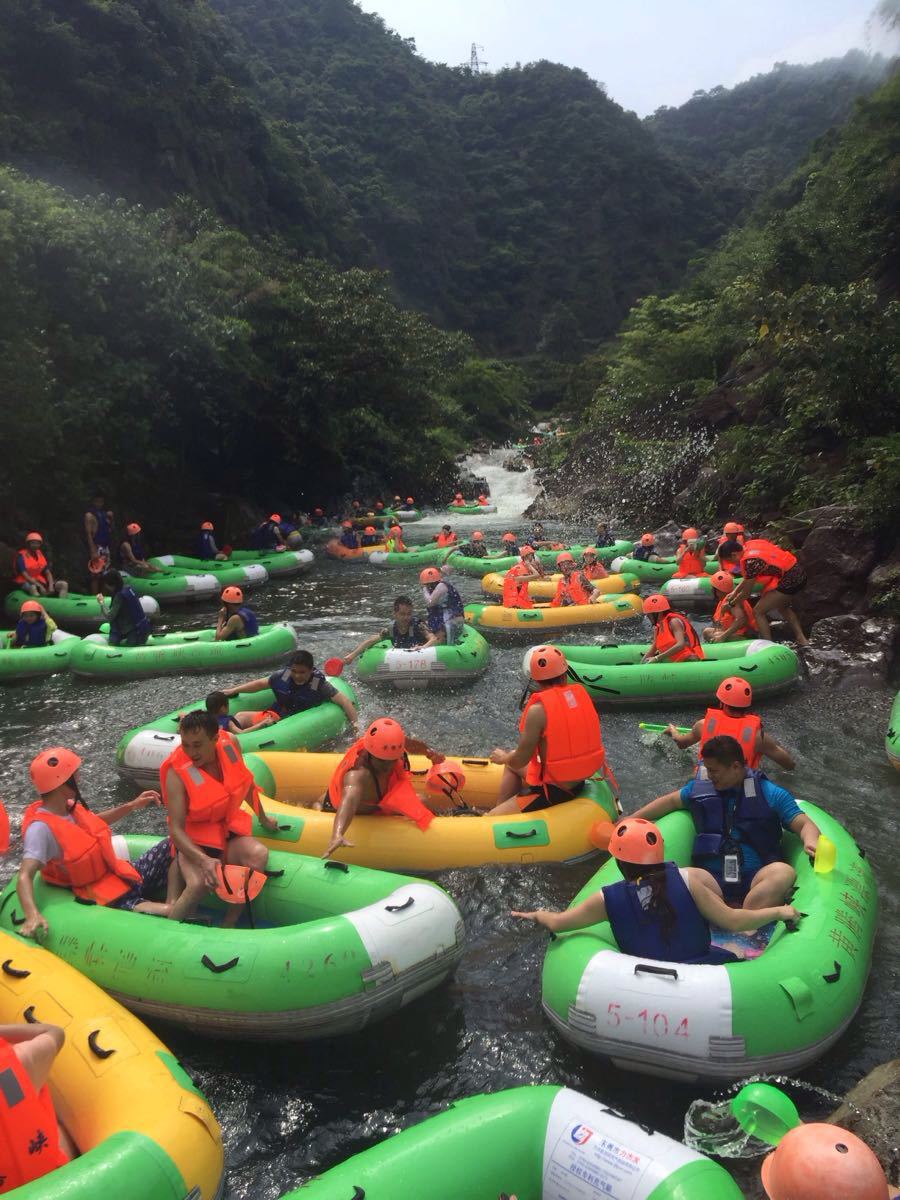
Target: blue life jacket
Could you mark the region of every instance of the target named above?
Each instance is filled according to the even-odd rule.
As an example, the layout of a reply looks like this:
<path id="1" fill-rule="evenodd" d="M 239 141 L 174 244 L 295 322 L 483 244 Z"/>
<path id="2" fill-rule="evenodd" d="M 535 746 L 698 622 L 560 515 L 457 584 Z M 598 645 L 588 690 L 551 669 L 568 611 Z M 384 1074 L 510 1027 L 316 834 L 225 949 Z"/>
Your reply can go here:
<path id="1" fill-rule="evenodd" d="M 218 548 L 212 531 L 206 530 L 201 530 L 198 535 L 197 542 L 198 557 L 202 559 L 215 559 L 218 552 Z"/>
<path id="2" fill-rule="evenodd" d="M 422 644 L 424 640 L 421 631 L 421 622 L 414 616 L 409 629 L 405 635 L 399 631 L 396 620 L 391 625 L 391 642 L 394 648 L 412 649 Z"/>
<path id="3" fill-rule="evenodd" d="M 141 605 L 140 598 L 131 586 L 126 584 L 119 593 L 121 607 L 115 619 L 111 618 L 110 623 L 111 633 L 118 637 L 123 638 L 135 633 L 142 635 L 150 632 L 150 622 Z"/>
<path id="4" fill-rule="evenodd" d="M 146 551 L 144 543 L 143 534 L 129 535 L 124 539 L 130 546 L 135 559 L 143 562 L 146 558 Z M 130 563 L 120 551 L 119 556 L 120 564 L 123 569 L 127 571 Z"/>
<path id="5" fill-rule="evenodd" d="M 250 537 L 251 547 L 255 549 L 272 549 L 282 543 L 278 525 L 268 520 L 263 522 L 252 532 Z"/>
<path id="6" fill-rule="evenodd" d="M 453 584 L 446 580 L 443 581 L 448 593 L 447 603 L 444 607 L 448 616 L 456 618 L 464 616 L 464 604 L 460 594 Z"/>
<path id="7" fill-rule="evenodd" d="M 369 534 L 362 534 L 360 541 L 361 546 L 371 546 L 380 544 L 382 540 L 382 536 L 377 533 L 373 535 Z"/>
<path id="8" fill-rule="evenodd" d="M 721 882 L 724 870 L 723 858 L 727 854 L 737 854 L 742 861 L 741 845 L 752 847 L 764 865 L 781 860 L 782 827 L 779 815 L 769 804 L 762 793 L 762 783 L 768 778 L 760 770 L 747 768 L 743 785 L 737 792 L 729 828 L 727 794 L 717 791 L 710 780 L 700 775 L 694 780 L 688 806 L 695 825 L 696 834 L 693 849 L 693 864 L 708 869 Z"/>
<path id="9" fill-rule="evenodd" d="M 257 615 L 248 607 L 243 605 L 237 609 L 237 615 L 240 616 L 244 624 L 244 633 L 237 636 L 246 638 L 258 636 L 259 631 L 259 625 Z"/>
<path id="10" fill-rule="evenodd" d="M 287 668 L 269 677 L 269 685 L 275 694 L 275 710 L 282 716 L 288 716 L 317 707 L 327 699 L 321 692 L 322 685 L 328 682 L 321 671 L 315 669 L 307 684 L 297 685 L 291 676 L 290 669 Z"/>
<path id="11" fill-rule="evenodd" d="M 647 547 L 639 545 L 633 549 L 632 557 L 636 560 L 641 561 L 649 561 L 650 557 L 656 553 L 655 546 Z"/>
<path id="12" fill-rule="evenodd" d="M 23 618 L 18 621 L 15 628 L 15 639 L 19 646 L 31 648 L 44 646 L 47 642 L 47 626 L 46 621 L 42 615 L 35 623 L 29 623 Z"/>
<path id="13" fill-rule="evenodd" d="M 93 536 L 94 544 L 99 548 L 104 548 L 109 549 L 111 540 L 111 530 L 106 511 L 93 508 L 85 510 L 94 516 L 97 524 L 97 529 Z"/>
<path id="14" fill-rule="evenodd" d="M 666 883 L 666 896 L 676 916 L 669 940 L 664 939 L 662 920 L 658 914 L 647 912 L 640 902 L 640 884 L 623 880 L 603 888 L 602 892 L 612 930 L 622 952 L 631 956 L 671 962 L 717 964 L 736 961 L 736 956 L 711 945 L 710 926 L 698 909 L 688 887 L 674 862 L 666 862 L 664 866 Z"/>
<path id="15" fill-rule="evenodd" d="M 611 533 L 607 533 L 601 537 L 598 536 L 592 543 L 596 548 L 607 548 L 615 546 L 615 540 Z"/>
<path id="16" fill-rule="evenodd" d="M 217 724 L 219 725 L 220 729 L 227 731 L 226 732 L 230 731 L 230 725 L 232 718 L 230 714 L 226 713 L 227 714 L 220 715 L 216 717 Z"/>
<path id="17" fill-rule="evenodd" d="M 350 549 L 357 549 L 359 544 L 355 532 L 352 530 L 344 530 L 341 535 L 340 539 L 340 544 Z"/>

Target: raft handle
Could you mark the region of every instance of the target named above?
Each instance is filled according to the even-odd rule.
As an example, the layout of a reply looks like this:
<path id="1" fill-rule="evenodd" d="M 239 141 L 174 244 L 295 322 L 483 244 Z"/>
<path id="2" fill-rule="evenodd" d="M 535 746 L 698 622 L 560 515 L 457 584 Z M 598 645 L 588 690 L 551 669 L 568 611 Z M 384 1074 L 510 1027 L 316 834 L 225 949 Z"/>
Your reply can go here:
<path id="1" fill-rule="evenodd" d="M 325 861 L 324 865 L 325 869 L 339 870 L 346 874 L 349 873 L 349 865 L 344 862 L 329 859 Z"/>
<path id="2" fill-rule="evenodd" d="M 262 872 L 266 877 L 268 879 L 274 879 L 284 877 L 285 871 L 283 868 L 278 870 L 265 870 Z"/>
<path id="3" fill-rule="evenodd" d="M 201 959 L 201 964 L 214 973 L 219 974 L 229 970 L 238 964 L 239 960 L 239 955 L 225 963 L 216 964 L 205 953 Z"/>
<path id="4" fill-rule="evenodd" d="M 14 910 L 11 914 L 11 923 L 17 927 L 22 925 L 25 921 L 24 915 L 19 918 Z"/>
<path id="5" fill-rule="evenodd" d="M 84 897 L 75 896 L 74 898 L 76 903 L 81 905 L 90 906 L 95 906 L 97 902 L 92 899 Z"/>
<path id="6" fill-rule="evenodd" d="M 799 931 L 799 921 L 788 921 L 784 923 L 787 933 L 795 933 Z M 809 914 L 801 912 L 800 917 L 801 919 L 807 917 Z"/>
<path id="7" fill-rule="evenodd" d="M 410 896 L 404 903 L 396 905 L 386 905 L 385 910 L 392 913 L 403 911 L 409 908 L 414 904 L 415 900 L 414 896 Z"/>
<path id="8" fill-rule="evenodd" d="M 834 972 L 830 974 L 823 974 L 823 979 L 827 984 L 835 983 L 841 978 L 842 964 L 834 959 Z"/>
<path id="9" fill-rule="evenodd" d="M 100 1030 L 98 1029 L 91 1032 L 88 1037 L 88 1045 L 93 1054 L 102 1060 L 104 1060 L 116 1053 L 116 1048 L 105 1049 L 99 1046 L 96 1040 L 100 1034 Z"/>
<path id="10" fill-rule="evenodd" d="M 351 1200 L 365 1200 L 366 1194 L 365 1190 L 357 1185 L 354 1185 L 354 1192 Z"/>
<path id="11" fill-rule="evenodd" d="M 678 973 L 676 969 L 656 966 L 654 965 L 640 963 L 634 966 L 634 974 L 636 975 L 641 972 L 671 977 L 678 980 Z"/>
<path id="12" fill-rule="evenodd" d="M 29 977 L 32 971 L 26 969 L 17 969 L 12 966 L 12 959 L 7 959 L 2 964 L 2 969 L 5 974 L 13 978 L 22 979 Z"/>
<path id="13" fill-rule="evenodd" d="M 485 758 L 471 758 L 467 759 L 462 759 L 461 762 L 463 766 L 486 766 L 489 764 L 489 760 Z"/>
<path id="14" fill-rule="evenodd" d="M 275 744 L 274 738 L 259 744 L 259 750 L 264 750 L 268 747 L 274 746 Z"/>
<path id="15" fill-rule="evenodd" d="M 34 1016 L 34 1005 L 30 1005 L 24 1010 L 23 1015 L 25 1022 L 33 1024 L 38 1023 L 38 1019 Z"/>
<path id="16" fill-rule="evenodd" d="M 509 829 L 505 833 L 505 837 L 520 840 L 528 839 L 537 835 L 538 831 L 536 828 L 533 828 L 525 833 L 518 833 Z"/>

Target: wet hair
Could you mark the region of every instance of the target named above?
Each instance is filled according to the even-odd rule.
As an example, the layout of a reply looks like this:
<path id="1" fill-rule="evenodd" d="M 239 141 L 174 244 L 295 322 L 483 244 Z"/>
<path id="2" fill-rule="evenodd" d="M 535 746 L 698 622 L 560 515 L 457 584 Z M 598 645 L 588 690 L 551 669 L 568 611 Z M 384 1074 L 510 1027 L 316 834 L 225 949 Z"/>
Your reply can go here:
<path id="1" fill-rule="evenodd" d="M 718 735 L 709 739 L 702 747 L 701 756 L 704 760 L 710 759 L 725 766 L 739 764 L 745 766 L 746 761 L 742 747 L 736 739 L 728 735 Z"/>
<path id="2" fill-rule="evenodd" d="M 444 531 L 451 531 L 451 525 L 447 524 L 446 524 L 441 527 L 443 532 Z"/>
<path id="3" fill-rule="evenodd" d="M 289 666 L 301 665 L 312 670 L 314 667 L 314 660 L 312 654 L 305 650 L 301 650 L 294 653 L 289 660 Z"/>
<path id="4" fill-rule="evenodd" d="M 208 711 L 197 710 L 189 713 L 182 717 L 179 724 L 179 733 L 183 734 L 204 731 L 211 740 L 215 740 L 219 732 L 219 727 L 215 717 Z"/>
<path id="5" fill-rule="evenodd" d="M 228 698 L 223 691 L 215 691 L 206 696 L 205 703 L 206 712 L 214 715 L 221 712 L 223 709 L 227 710 L 228 706 Z"/>
<path id="6" fill-rule="evenodd" d="M 393 605 L 395 611 L 400 607 L 405 605 L 406 606 L 413 607 L 413 602 L 411 598 L 405 595 L 400 595 L 395 598 Z"/>
<path id="7" fill-rule="evenodd" d="M 645 911 L 660 921 L 660 930 L 663 941 L 668 942 L 672 939 L 677 921 L 677 914 L 668 896 L 664 863 L 656 864 L 635 864 L 619 861 L 618 866 L 625 880 L 631 883 L 640 882 L 641 886 L 650 887 L 651 895 Z"/>
<path id="8" fill-rule="evenodd" d="M 113 568 L 107 570 L 103 573 L 102 580 L 104 587 L 109 586 L 112 590 L 117 591 L 121 590 L 124 585 L 124 581 L 120 572 Z"/>

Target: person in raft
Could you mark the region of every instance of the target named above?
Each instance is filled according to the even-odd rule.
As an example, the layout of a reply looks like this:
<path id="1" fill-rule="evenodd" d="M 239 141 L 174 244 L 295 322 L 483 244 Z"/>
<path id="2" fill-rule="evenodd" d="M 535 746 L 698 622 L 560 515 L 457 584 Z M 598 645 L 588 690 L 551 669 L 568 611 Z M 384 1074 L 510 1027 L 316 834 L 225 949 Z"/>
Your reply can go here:
<path id="1" fill-rule="evenodd" d="M 213 523 L 207 520 L 201 524 L 196 543 L 197 557 L 204 560 L 210 560 L 223 561 L 227 559 L 228 555 L 218 547 L 215 537 L 215 528 Z"/>
<path id="2" fill-rule="evenodd" d="M 51 642 L 57 625 L 46 613 L 38 600 L 27 600 L 22 603 L 15 629 L 6 636 L 5 649 L 39 648 Z"/>
<path id="3" fill-rule="evenodd" d="M 332 777 L 325 795 L 310 806 L 317 809 L 335 813 L 331 838 L 322 858 L 330 857 L 339 847 L 351 847 L 355 844 L 348 840 L 346 834 L 354 816 L 378 813 L 411 819 L 423 832 L 428 829 L 435 814 L 413 789 L 407 754 L 414 753 L 425 755 L 435 764 L 443 762 L 445 757 L 418 740 L 408 737 L 400 724 L 391 718 L 383 717 L 374 720 L 341 760 Z"/>
<path id="4" fill-rule="evenodd" d="M 638 809 L 632 816 L 654 820 L 682 808 L 690 811 L 696 832 L 691 861 L 711 873 L 726 900 L 755 910 L 783 903 L 796 879 L 796 871 L 782 859 L 781 842 L 783 828 L 797 835 L 807 855 L 814 856 L 820 833 L 814 822 L 801 811 L 793 795 L 747 765 L 741 745 L 734 737 L 722 734 L 708 739 L 701 749 L 701 771 L 684 787 L 666 794 Z"/>
<path id="5" fill-rule="evenodd" d="M 388 552 L 393 553 L 406 553 L 408 549 L 403 538 L 403 529 L 401 525 L 397 524 L 391 524 L 388 531 L 388 536 L 385 543 Z"/>
<path id="6" fill-rule="evenodd" d="M 411 650 L 435 644 L 437 639 L 429 630 L 425 622 L 414 615 L 413 601 L 406 595 L 397 596 L 393 605 L 393 623 L 362 642 L 341 659 L 348 666 L 368 649 L 383 641 L 390 641 L 393 648 Z"/>
<path id="7" fill-rule="evenodd" d="M 235 864 L 264 872 L 268 861 L 268 849 L 251 834 L 252 818 L 242 807 L 245 802 L 254 809 L 263 828 L 274 833 L 278 822 L 264 813 L 251 771 L 245 765 L 237 740 L 222 729 L 210 712 L 196 711 L 182 717 L 179 726 L 180 744 L 160 765 L 160 786 L 167 809 L 173 860 L 173 893 L 167 916 L 178 921 L 192 915 L 206 894 L 220 886 L 219 864 Z M 237 921 L 241 911 L 230 907 L 224 924 Z"/>
<path id="8" fill-rule="evenodd" d="M 218 613 L 215 637 L 216 641 L 238 640 L 257 636 L 259 632 L 259 623 L 255 612 L 245 604 L 245 598 L 242 589 L 236 586 L 229 586 L 224 588 L 221 594 L 221 606 Z"/>
<path id="9" fill-rule="evenodd" d="M 132 587 L 126 583 L 119 571 L 112 569 L 105 572 L 102 578 L 102 587 L 111 593 L 110 605 L 106 606 L 102 594 L 98 594 L 97 598 L 101 611 L 109 620 L 109 629 L 108 640 L 110 645 L 138 646 L 147 643 L 151 633 L 151 622 L 141 606 L 140 598 Z"/>
<path id="10" fill-rule="evenodd" d="M 732 602 L 729 598 L 735 589 L 735 578 L 726 570 L 719 570 L 712 575 L 710 581 L 716 603 L 713 618 L 713 624 L 704 628 L 702 632 L 703 640 L 710 643 L 716 643 L 738 639 L 756 638 L 759 632 L 753 607 L 747 599 Z"/>
<path id="11" fill-rule="evenodd" d="M 591 581 L 607 578 L 610 574 L 605 565 L 600 561 L 596 547 L 587 547 L 583 550 L 580 568 L 585 578 Z"/>
<path id="12" fill-rule="evenodd" d="M 448 507 L 465 507 L 467 503 L 464 498 L 462 493 L 458 492 L 455 495 L 453 500 Z"/>
<path id="13" fill-rule="evenodd" d="M 436 542 L 439 548 L 445 548 L 457 545 L 458 541 L 457 535 L 449 524 L 444 524 L 438 534 L 431 539 Z"/>
<path id="14" fill-rule="evenodd" d="M 341 522 L 341 534 L 339 538 L 339 544 L 348 549 L 355 550 L 360 547 L 360 538 L 357 532 L 354 530 L 352 521 L 348 519 Z"/>
<path id="15" fill-rule="evenodd" d="M 49 562 L 44 552 L 42 535 L 35 530 L 26 534 L 24 546 L 16 553 L 13 566 L 13 581 L 18 588 L 33 596 L 44 596 L 56 594 L 64 598 L 68 593 L 68 582 L 54 579 Z"/>
<path id="16" fill-rule="evenodd" d="M 777 610 L 790 627 L 798 646 L 805 649 L 809 644 L 793 606 L 795 596 L 806 586 L 807 578 L 806 572 L 792 553 L 764 539 L 754 539 L 745 543 L 740 561 L 741 580 L 727 598 L 731 604 L 737 604 L 748 598 L 755 582 L 763 585 L 763 591 L 756 603 L 754 613 L 761 637 L 771 640 L 770 613 Z"/>
<path id="17" fill-rule="evenodd" d="M 734 738 L 741 747 L 748 767 L 758 769 L 764 755 L 786 770 L 793 770 L 796 764 L 791 754 L 765 731 L 760 717 L 749 711 L 753 698 L 752 685 L 746 680 L 737 676 L 727 678 L 720 683 L 716 693 L 720 708 L 709 707 L 704 716 L 695 722 L 688 733 L 680 733 L 674 724 L 669 724 L 665 731 L 680 748 L 687 748 L 699 742 L 701 756 L 705 745 L 711 738 L 724 735 Z"/>
<path id="18" fill-rule="evenodd" d="M 518 745 L 512 750 L 494 749 L 489 760 L 505 768 L 500 783 L 498 803 L 491 811 L 496 814 L 539 811 L 578 797 L 586 779 L 599 771 L 607 772 L 611 784 L 616 784 L 607 766 L 599 716 L 583 684 L 569 680 L 567 660 L 556 646 L 540 646 L 531 651 L 529 666 L 531 680 L 538 685 L 525 707 L 520 721 Z"/>
<path id="19" fill-rule="evenodd" d="M 653 642 L 641 661 L 645 663 L 674 663 L 688 661 L 703 660 L 705 656 L 699 639 L 688 617 L 672 610 L 668 599 L 660 594 L 652 594 L 643 600 L 643 611 L 649 618 L 653 626 Z"/>
<path id="20" fill-rule="evenodd" d="M 455 645 L 461 638 L 464 627 L 464 604 L 460 593 L 448 578 L 449 568 L 427 567 L 420 572 L 420 582 L 422 586 L 422 594 L 427 607 L 427 621 L 428 627 L 435 641 L 444 643 L 449 646 Z"/>
<path id="21" fill-rule="evenodd" d="M 44 750 L 31 761 L 29 775 L 39 797 L 26 808 L 22 818 L 23 853 L 16 889 L 25 920 L 17 931 L 23 936 L 34 936 L 38 930 L 47 931 L 48 923 L 36 904 L 33 881 L 38 872 L 46 883 L 71 890 L 80 899 L 105 906 L 158 915 L 167 915 L 167 904 L 147 900 L 144 896 L 166 886 L 170 856 L 170 843 L 166 837 L 132 863 L 118 854 L 109 827 L 131 813 L 162 802 L 159 792 L 147 789 L 130 801 L 98 814 L 89 810 L 82 797 L 76 775 L 83 760 L 69 748 L 53 747 Z"/>
<path id="22" fill-rule="evenodd" d="M 468 543 L 462 544 L 459 551 L 463 556 L 477 558 L 486 558 L 489 554 L 483 531 L 474 531 L 471 535 Z"/>
<path id="23" fill-rule="evenodd" d="M 679 868 L 675 862 L 665 860 L 664 838 L 657 826 L 648 820 L 632 817 L 622 819 L 613 829 L 608 852 L 616 859 L 623 879 L 605 886 L 579 904 L 563 912 L 543 910 L 529 912 L 513 911 L 512 916 L 535 921 L 554 933 L 585 928 L 608 920 L 619 948 L 624 954 L 661 961 L 714 965 L 737 961 L 736 954 L 712 945 L 710 925 L 730 932 L 753 931 L 773 921 L 798 921 L 802 915 L 790 905 L 780 904 L 752 910 L 730 908 L 724 901 L 716 881 L 708 871 L 698 867 Z"/>
<path id="24" fill-rule="evenodd" d="M 505 607 L 529 609 L 535 607 L 528 591 L 531 580 L 543 579 L 543 572 L 533 547 L 529 545 L 524 545 L 519 549 L 520 559 L 504 574 L 501 604 Z"/>
<path id="25" fill-rule="evenodd" d="M 707 543 L 706 538 L 701 536 L 696 528 L 689 528 L 684 531 L 675 555 L 677 566 L 673 578 L 704 577 L 709 574 L 706 569 L 706 553 Z"/>
<path id="26" fill-rule="evenodd" d="M 556 563 L 562 574 L 557 584 L 556 592 L 551 602 L 551 607 L 583 606 L 592 602 L 594 593 L 590 581 L 579 568 L 574 557 L 568 550 L 557 554 Z"/>
<path id="27" fill-rule="evenodd" d="M 599 520 L 596 525 L 596 530 L 595 545 L 599 548 L 608 548 L 615 545 L 615 539 L 610 531 L 609 524 L 604 520 Z"/>
<path id="28" fill-rule="evenodd" d="M 118 548 L 118 563 L 121 570 L 136 576 L 146 576 L 156 573 L 161 573 L 165 569 L 151 564 L 147 560 L 147 551 L 141 527 L 137 522 L 132 522 L 126 525 L 126 534 Z"/>
<path id="29" fill-rule="evenodd" d="M 219 728 L 227 733 L 238 735 L 246 731 L 240 725 L 235 717 L 229 714 L 229 701 L 224 692 L 216 691 L 209 694 L 205 699 L 205 711 L 214 717 Z"/>
<path id="30" fill-rule="evenodd" d="M 250 545 L 252 549 L 271 551 L 282 551 L 286 548 L 284 535 L 281 529 L 281 515 L 273 512 L 267 519 L 261 522 L 250 534 Z"/>
<path id="31" fill-rule="evenodd" d="M 502 552 L 503 556 L 518 556 L 520 553 L 519 545 L 515 534 L 511 531 L 505 531 L 501 538 Z"/>
<path id="32" fill-rule="evenodd" d="M 59 1026 L 36 1022 L 23 1024 L 0 1025 L 0 1119 L 0 1143 L 4 1148 L 0 1186 L 4 1194 L 13 1192 L 63 1166 L 79 1153 L 58 1119 L 48 1087 L 48 1079 L 55 1060 L 65 1042 L 65 1033 Z M 44 1195 L 52 1192 L 42 1188 Z"/>
<path id="33" fill-rule="evenodd" d="M 374 525 L 367 525 L 364 529 L 359 543 L 361 547 L 369 547 L 381 544 L 384 536 L 377 531 Z"/>
<path id="34" fill-rule="evenodd" d="M 650 532 L 645 532 L 641 537 L 639 543 L 625 557 L 647 562 L 663 562 L 662 557 L 657 553 L 654 534 Z"/>
<path id="35" fill-rule="evenodd" d="M 354 732 L 358 723 L 357 711 L 352 702 L 329 682 L 321 671 L 315 669 L 313 656 L 307 651 L 301 650 L 293 654 L 287 667 L 268 676 L 223 689 L 223 694 L 229 698 L 271 689 L 275 696 L 273 707 L 261 713 L 256 711 L 243 711 L 236 714 L 236 720 L 242 729 L 265 726 L 316 707 L 324 703 L 334 703 L 343 710 Z"/>
<path id="36" fill-rule="evenodd" d="M 114 515 L 106 506 L 105 498 L 102 491 L 97 491 L 93 497 L 89 506 L 83 516 L 83 532 L 88 554 L 88 561 L 92 587 L 95 592 L 99 591 L 101 586 L 100 579 L 105 569 L 110 565 Z"/>

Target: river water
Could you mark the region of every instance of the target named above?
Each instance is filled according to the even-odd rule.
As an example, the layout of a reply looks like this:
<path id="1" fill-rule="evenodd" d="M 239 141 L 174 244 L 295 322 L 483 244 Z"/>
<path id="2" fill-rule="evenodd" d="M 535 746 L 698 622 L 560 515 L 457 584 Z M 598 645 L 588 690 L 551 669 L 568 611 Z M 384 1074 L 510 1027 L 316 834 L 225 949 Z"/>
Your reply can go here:
<path id="1" fill-rule="evenodd" d="M 547 1027 L 540 1009 L 540 973 L 546 934 L 508 917 L 510 907 L 564 907 L 595 868 L 584 866 L 451 870 L 436 877 L 459 904 L 467 925 L 468 950 L 454 981 L 382 1024 L 342 1040 L 293 1046 L 263 1046 L 205 1041 L 164 1026 L 159 1029 L 208 1096 L 223 1126 L 229 1171 L 226 1195 L 231 1200 L 273 1200 L 305 1179 L 464 1095 L 528 1083 L 566 1083 L 678 1138 L 686 1108 L 704 1090 L 622 1073 L 565 1045 Z M 820 683 L 806 683 L 764 706 L 766 726 L 797 753 L 798 767 L 790 779 L 772 771 L 798 794 L 836 813 L 869 852 L 880 885 L 881 917 L 867 997 L 849 1032 L 804 1078 L 840 1093 L 897 1050 L 900 1021 L 900 873 L 896 860 L 900 779 L 886 761 L 883 744 L 891 697 L 886 689 L 843 690 Z M 47 744 L 67 744 L 83 755 L 82 789 L 99 808 L 130 798 L 136 790 L 115 776 L 112 753 L 123 731 L 234 679 L 165 679 L 118 685 L 81 682 L 60 676 L 0 689 L 0 791 L 14 821 L 30 798 L 25 781 L 29 759 Z M 386 623 L 394 595 L 418 593 L 414 573 L 332 562 L 319 555 L 312 575 L 262 589 L 252 600 L 262 619 L 292 619 L 318 661 L 346 650 Z M 388 714 L 450 755 L 480 755 L 515 742 L 522 647 L 495 647 L 490 671 L 472 686 L 452 693 L 384 693 L 358 689 L 363 720 Z M 629 810 L 688 779 L 690 759 L 670 745 L 649 744 L 637 727 L 638 720 L 690 722 L 700 709 L 603 713 L 604 740 Z M 530 526 L 520 515 L 536 491 L 532 476 L 503 471 L 503 451 L 469 458 L 465 467 L 489 480 L 498 515 L 453 522 L 460 531 L 482 528 L 492 543 L 508 526 L 523 534 Z M 169 627 L 214 623 L 214 607 L 166 611 Z M 406 529 L 411 543 L 426 541 L 446 518 L 440 513 Z M 163 834 L 164 822 L 159 813 L 141 813 L 130 828 Z M 480 598 L 477 580 L 456 579 L 465 599 Z M 15 868 L 17 844 L 0 866 L 3 883 Z M 544 524 L 582 541 L 590 530 Z M 735 1172 L 747 1187 L 755 1169 L 743 1163 Z"/>

